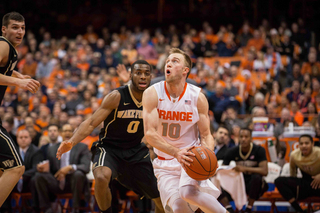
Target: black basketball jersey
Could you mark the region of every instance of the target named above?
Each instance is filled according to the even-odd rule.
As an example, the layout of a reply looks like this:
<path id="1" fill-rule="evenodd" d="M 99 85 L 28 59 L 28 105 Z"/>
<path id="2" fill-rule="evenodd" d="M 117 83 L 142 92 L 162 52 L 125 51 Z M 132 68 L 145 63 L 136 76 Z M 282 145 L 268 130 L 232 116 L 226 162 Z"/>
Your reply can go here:
<path id="1" fill-rule="evenodd" d="M 9 45 L 9 55 L 7 64 L 3 67 L 0 67 L 0 73 L 3 75 L 11 76 L 14 68 L 17 62 L 18 56 L 16 49 L 13 46 L 5 37 L 1 36 L 0 37 L 0 42 L 7 42 Z M 0 85 L 0 105 L 1 103 L 3 98 L 6 90 L 8 86 Z"/>
<path id="2" fill-rule="evenodd" d="M 117 89 L 120 93 L 121 97 L 118 108 L 113 110 L 109 115 L 104 122 L 104 127 L 101 131 L 99 137 L 100 143 L 106 146 L 118 148 L 127 149 L 131 148 L 141 143 L 141 141 L 144 136 L 144 132 L 142 116 L 142 103 L 137 101 L 133 95 L 128 85 L 121 87 Z"/>

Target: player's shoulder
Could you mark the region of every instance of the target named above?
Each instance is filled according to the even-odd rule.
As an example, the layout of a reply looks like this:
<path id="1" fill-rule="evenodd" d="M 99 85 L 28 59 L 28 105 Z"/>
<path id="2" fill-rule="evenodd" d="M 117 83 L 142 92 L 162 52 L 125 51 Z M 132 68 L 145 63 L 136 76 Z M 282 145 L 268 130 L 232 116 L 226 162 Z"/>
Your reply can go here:
<path id="1" fill-rule="evenodd" d="M 3 56 L 8 55 L 8 54 L 10 47 L 9 43 L 5 40 L 4 39 L 0 39 L 0 55 Z M 0 37 L 1 38 L 2 38 L 4 37 Z"/>
<path id="2" fill-rule="evenodd" d="M 301 151 L 299 148 L 294 150 L 290 153 L 290 157 L 294 159 L 301 155 Z"/>
<path id="3" fill-rule="evenodd" d="M 108 94 L 104 97 L 102 105 L 111 105 L 118 106 L 119 103 L 121 99 L 121 94 L 118 90 L 114 90 Z"/>

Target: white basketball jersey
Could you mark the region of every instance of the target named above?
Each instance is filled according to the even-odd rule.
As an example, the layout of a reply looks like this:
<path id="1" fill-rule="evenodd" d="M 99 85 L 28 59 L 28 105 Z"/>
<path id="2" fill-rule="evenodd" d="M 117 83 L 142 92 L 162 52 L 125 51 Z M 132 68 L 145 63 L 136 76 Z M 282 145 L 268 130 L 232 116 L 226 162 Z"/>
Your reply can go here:
<path id="1" fill-rule="evenodd" d="M 165 80 L 160 82 L 153 85 L 153 86 L 157 92 L 158 98 L 158 104 L 157 108 L 159 116 L 159 120 L 158 133 L 170 144 L 181 149 L 187 147 L 195 145 L 197 146 L 200 144 L 199 137 L 199 133 L 197 124 L 199 117 L 197 106 L 198 97 L 201 89 L 193 85 L 186 83 L 184 89 L 184 90 L 180 96 L 176 98 L 172 98 L 169 94 L 167 90 Z M 155 153 L 159 156 L 163 157 L 167 159 L 171 159 L 173 157 L 156 149 L 155 148 Z"/>

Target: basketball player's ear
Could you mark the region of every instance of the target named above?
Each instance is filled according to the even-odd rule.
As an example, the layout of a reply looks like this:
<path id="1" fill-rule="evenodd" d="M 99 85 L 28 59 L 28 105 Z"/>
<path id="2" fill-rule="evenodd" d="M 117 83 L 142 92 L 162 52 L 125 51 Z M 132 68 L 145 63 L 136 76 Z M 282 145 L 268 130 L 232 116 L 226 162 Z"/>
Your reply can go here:
<path id="1" fill-rule="evenodd" d="M 3 35 L 4 33 L 5 35 L 5 31 L 6 27 L 4 26 L 2 26 L 1 30 Z"/>
<path id="2" fill-rule="evenodd" d="M 189 69 L 190 68 L 186 67 L 184 69 L 185 74 L 187 75 L 189 71 Z"/>

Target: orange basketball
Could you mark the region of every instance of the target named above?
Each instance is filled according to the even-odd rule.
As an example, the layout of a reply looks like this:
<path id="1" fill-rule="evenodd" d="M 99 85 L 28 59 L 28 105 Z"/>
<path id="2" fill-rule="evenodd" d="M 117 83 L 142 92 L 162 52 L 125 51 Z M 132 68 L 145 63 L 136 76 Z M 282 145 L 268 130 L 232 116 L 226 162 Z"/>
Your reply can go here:
<path id="1" fill-rule="evenodd" d="M 205 180 L 209 178 L 215 174 L 217 167 L 218 169 L 218 164 L 216 156 L 214 152 L 208 148 L 200 146 L 201 147 L 195 147 L 189 150 L 191 152 L 195 154 L 195 156 L 188 156 L 194 161 L 189 165 L 191 166 L 186 166 L 186 173 L 192 178 L 199 181 L 201 180 Z"/>

